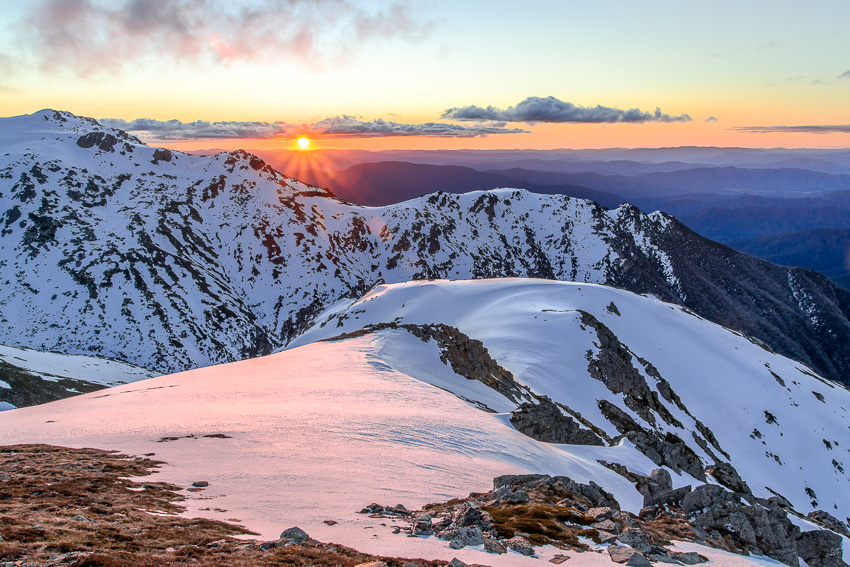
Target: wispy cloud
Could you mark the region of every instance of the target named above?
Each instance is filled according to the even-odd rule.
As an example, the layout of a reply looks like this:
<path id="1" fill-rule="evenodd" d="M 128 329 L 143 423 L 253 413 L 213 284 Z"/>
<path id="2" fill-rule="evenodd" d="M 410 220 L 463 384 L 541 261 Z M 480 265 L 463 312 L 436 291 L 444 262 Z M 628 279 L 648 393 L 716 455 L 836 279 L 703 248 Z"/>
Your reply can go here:
<path id="1" fill-rule="evenodd" d="M 328 138 L 341 137 L 435 136 L 460 138 L 483 137 L 492 134 L 526 133 L 526 130 L 505 127 L 504 123 L 485 123 L 468 126 L 433 122 L 418 124 L 407 124 L 379 119 L 365 121 L 355 117 L 344 115 L 322 120 L 313 124 L 294 125 L 283 122 L 238 122 L 232 121 L 210 122 L 206 121 L 184 122 L 177 120 L 163 121 L 145 118 L 129 121 L 108 118 L 99 120 L 103 125 L 136 133 L 155 140 L 184 140 L 204 138 L 232 139 L 245 138 L 271 138 L 299 134 L 316 135 Z"/>
<path id="2" fill-rule="evenodd" d="M 811 133 L 818 134 L 841 133 L 850 133 L 850 125 L 802 125 L 798 126 L 747 126 L 731 128 L 733 130 L 750 133 Z"/>
<path id="3" fill-rule="evenodd" d="M 653 112 L 644 112 L 637 108 L 626 110 L 598 105 L 594 107 L 585 107 L 550 97 L 530 97 L 513 106 L 503 110 L 492 106 L 480 107 L 475 105 L 446 109 L 441 118 L 462 121 L 494 121 L 536 123 L 633 123 L 656 122 L 689 122 L 693 119 L 686 114 L 675 116 L 665 114 L 658 108 Z"/>
<path id="4" fill-rule="evenodd" d="M 850 70 L 847 71 L 838 76 L 839 79 L 850 79 Z"/>
<path id="5" fill-rule="evenodd" d="M 66 70 L 81 76 L 118 71 L 141 60 L 226 63 L 247 60 L 268 60 L 292 58 L 312 64 L 331 58 L 347 56 L 353 46 L 371 39 L 399 39 L 415 41 L 427 35 L 434 24 L 415 14 L 408 1 L 374 3 L 368 8 L 353 0 L 245 0 L 241 2 L 217 0 L 36 0 L 27 5 L 25 20 L 17 25 L 16 46 L 45 72 Z"/>
<path id="6" fill-rule="evenodd" d="M 713 122 L 719 122 L 719 119 L 713 116 L 709 116 L 711 117 L 706 118 L 704 122 L 708 123 Z"/>

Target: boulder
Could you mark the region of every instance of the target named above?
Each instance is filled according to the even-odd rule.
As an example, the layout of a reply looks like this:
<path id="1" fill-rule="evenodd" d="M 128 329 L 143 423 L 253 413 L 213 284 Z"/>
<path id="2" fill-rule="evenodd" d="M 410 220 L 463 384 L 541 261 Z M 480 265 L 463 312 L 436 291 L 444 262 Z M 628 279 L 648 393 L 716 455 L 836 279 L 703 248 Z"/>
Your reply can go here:
<path id="1" fill-rule="evenodd" d="M 747 484 L 740 476 L 735 468 L 729 463 L 721 462 L 705 467 L 706 474 L 714 478 L 717 482 L 735 492 L 742 494 L 753 494 L 750 488 Z"/>
<path id="2" fill-rule="evenodd" d="M 432 522 L 432 518 L 430 514 L 425 514 L 417 517 L 413 525 L 412 532 L 414 535 L 431 536 L 434 532 Z"/>
<path id="3" fill-rule="evenodd" d="M 467 501 L 460 506 L 454 515 L 454 523 L 458 526 L 480 526 L 482 530 L 487 530 L 492 526 L 493 520 L 489 513 L 483 511 L 477 503 L 471 501 Z"/>
<path id="4" fill-rule="evenodd" d="M 585 513 L 586 516 L 593 518 L 596 522 L 600 522 L 604 520 L 607 520 L 613 517 L 617 514 L 619 514 L 619 510 L 616 510 L 610 507 L 597 507 L 595 508 L 589 508 Z"/>
<path id="5" fill-rule="evenodd" d="M 656 468 L 650 474 L 649 479 L 651 483 L 661 490 L 668 491 L 673 489 L 672 478 L 669 472 L 665 469 L 661 468 Z"/>
<path id="6" fill-rule="evenodd" d="M 675 560 L 685 565 L 695 565 L 708 561 L 703 558 L 696 552 L 670 552 L 670 557 Z"/>
<path id="7" fill-rule="evenodd" d="M 637 528 L 627 528 L 616 538 L 619 542 L 641 552 L 646 553 L 650 551 L 652 547 L 648 541 L 645 533 L 641 530 Z"/>
<path id="8" fill-rule="evenodd" d="M 488 495 L 490 500 L 494 502 L 498 502 L 521 503 L 531 501 L 526 491 L 520 490 L 515 492 L 508 488 L 504 487 L 493 491 Z"/>
<path id="9" fill-rule="evenodd" d="M 801 533 L 796 541 L 797 553 L 806 563 L 810 567 L 848 567 L 843 560 L 841 536 L 826 530 L 815 530 Z"/>
<path id="10" fill-rule="evenodd" d="M 628 566 L 641 567 L 651 566 L 651 564 L 642 553 L 630 547 L 626 546 L 611 545 L 607 549 L 610 557 L 613 562 L 623 564 Z"/>
<path id="11" fill-rule="evenodd" d="M 484 550 L 489 553 L 502 554 L 507 553 L 507 548 L 501 541 L 491 538 L 489 538 L 484 540 Z"/>
<path id="12" fill-rule="evenodd" d="M 301 543 L 310 539 L 307 533 L 297 527 L 293 527 L 285 530 L 280 534 L 279 542 L 290 543 Z"/>
<path id="13" fill-rule="evenodd" d="M 510 549 L 525 556 L 534 556 L 535 552 L 533 547 L 527 539 L 521 536 L 515 536 L 502 542 Z"/>
<path id="14" fill-rule="evenodd" d="M 451 562 L 448 563 L 447 567 L 467 567 L 469 566 L 465 563 L 456 558 L 453 558 Z"/>
<path id="15" fill-rule="evenodd" d="M 455 549 L 459 549 L 465 546 L 474 546 L 484 544 L 483 532 L 479 526 L 474 526 L 452 527 L 451 526 L 436 534 L 439 539 L 450 541 L 450 546 Z"/>

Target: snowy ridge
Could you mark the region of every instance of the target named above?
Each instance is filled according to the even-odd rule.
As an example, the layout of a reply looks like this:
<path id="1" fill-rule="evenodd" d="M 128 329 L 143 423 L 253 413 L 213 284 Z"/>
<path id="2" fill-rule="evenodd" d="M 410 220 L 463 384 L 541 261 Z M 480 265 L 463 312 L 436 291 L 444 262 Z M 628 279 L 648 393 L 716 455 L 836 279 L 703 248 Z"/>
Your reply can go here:
<path id="1" fill-rule="evenodd" d="M 701 315 L 761 339 L 772 348 L 811 365 L 829 377 L 850 381 L 850 295 L 815 274 L 801 271 L 796 285 L 813 299 L 804 313 L 788 286 L 788 270 L 760 262 L 697 236 L 663 213 L 645 215 L 629 205 L 610 211 L 588 201 L 508 189 L 459 195 L 436 194 L 388 207 L 367 208 L 340 201 L 324 189 L 308 186 L 275 171 L 258 158 L 241 151 L 205 157 L 149 147 L 122 132 L 67 113 L 43 111 L 33 115 L 0 120 L 0 283 L 0 339 L 5 343 L 46 350 L 113 357 L 165 373 L 256 356 L 280 348 L 306 328 L 314 316 L 340 299 L 357 297 L 375 283 L 434 278 L 534 277 L 610 284 L 685 305 Z"/>
<path id="2" fill-rule="evenodd" d="M 532 280 L 509 279 L 469 282 L 423 282 L 381 286 L 345 308 L 330 311 L 290 346 L 294 347 L 380 323 L 415 324 L 448 324 L 483 342 L 489 353 L 521 383 L 582 415 L 612 440 L 622 433 L 600 400 L 610 402 L 646 431 L 677 435 L 702 461 L 696 472 L 716 462 L 730 462 L 757 495 L 766 498 L 780 493 L 802 513 L 821 508 L 842 518 L 850 517 L 850 502 L 844 497 L 850 490 L 850 390 L 815 375 L 801 364 L 765 350 L 745 338 L 669 304 L 598 285 Z M 628 400 L 630 390 L 640 393 L 637 386 L 625 385 L 625 392 L 616 392 L 590 372 L 589 361 L 597 358 L 601 347 L 600 330 L 592 328 L 587 313 L 612 332 L 631 354 L 631 364 L 672 419 L 660 410 Z M 440 359 L 421 364 L 409 353 L 417 351 L 389 343 L 385 359 L 413 376 L 432 383 Z M 470 382 L 444 386 L 464 399 L 481 402 L 500 411 L 510 411 L 512 404 L 490 389 L 483 398 L 480 382 Z M 682 470 L 682 484 L 698 482 Z"/>
<path id="3" fill-rule="evenodd" d="M 494 475 L 529 472 L 566 475 L 581 483 L 592 480 L 614 494 L 624 509 L 637 512 L 644 503 L 632 482 L 599 463 L 615 463 L 646 476 L 658 465 L 623 438 L 597 447 L 543 443 L 518 432 L 509 420 L 514 405 L 494 391 L 450 371 L 434 341 L 423 341 L 400 326 L 327 342 L 310 342 L 385 321 L 414 325 L 442 322 L 483 341 L 490 353 L 522 383 L 565 404 L 612 437 L 619 433 L 600 410 L 597 399 L 610 401 L 646 428 L 678 433 L 706 460 L 712 456 L 684 434 L 708 435 L 693 425 L 700 419 L 756 494 L 772 496 L 769 488 L 790 499 L 800 513 L 813 509 L 805 488 L 817 493 L 820 507 L 843 519 L 847 514 L 847 479 L 827 464 L 829 458 L 846 459 L 849 392 L 811 374 L 799 364 L 761 349 L 742 337 L 669 304 L 603 286 L 535 280 L 509 279 L 454 282 L 442 281 L 379 286 L 360 300 L 337 305 L 287 350 L 274 355 L 170 375 L 39 406 L 0 413 L 0 444 L 32 442 L 115 449 L 134 454 L 153 453 L 168 464 L 154 478 L 187 487 L 201 479 L 210 483 L 202 493 L 186 492 L 189 514 L 221 519 L 234 516 L 269 539 L 289 525 L 298 525 L 314 537 L 374 553 L 461 560 L 494 565 L 535 565 L 541 559 L 486 555 L 477 546 L 456 551 L 437 538 L 410 538 L 355 512 L 371 501 L 401 503 L 411 508 L 489 488 Z M 604 348 L 602 325 L 611 330 L 628 348 L 652 391 L 661 392 L 662 376 L 687 410 L 665 403 L 682 425 L 665 423 L 654 409 L 654 424 L 587 370 L 594 353 Z M 683 543 L 712 559 L 711 565 L 778 565 L 770 560 L 735 556 Z M 572 554 L 575 565 L 611 565 L 606 554 Z M 672 470 L 675 487 L 702 482 L 688 474 Z M 558 550 L 543 548 L 537 552 L 544 562 Z M 782 465 L 763 455 L 767 451 L 781 456 Z M 747 437 L 750 427 L 760 429 L 761 437 Z M 807 530 L 817 526 L 804 520 L 796 520 Z M 765 409 L 774 416 L 774 423 L 765 423 Z M 480 402 L 502 413 L 482 411 Z M 829 394 L 822 402 L 813 392 Z M 821 441 L 833 438 L 831 450 Z"/>

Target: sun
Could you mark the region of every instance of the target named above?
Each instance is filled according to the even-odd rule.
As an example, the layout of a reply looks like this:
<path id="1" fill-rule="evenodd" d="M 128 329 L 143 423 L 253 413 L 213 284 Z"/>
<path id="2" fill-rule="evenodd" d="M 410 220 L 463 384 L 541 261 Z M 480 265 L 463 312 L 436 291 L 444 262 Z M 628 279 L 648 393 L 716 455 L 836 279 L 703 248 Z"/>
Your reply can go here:
<path id="1" fill-rule="evenodd" d="M 311 140 L 305 137 L 301 137 L 297 139 L 297 144 L 299 148 L 300 149 L 305 150 L 310 148 L 311 144 Z"/>

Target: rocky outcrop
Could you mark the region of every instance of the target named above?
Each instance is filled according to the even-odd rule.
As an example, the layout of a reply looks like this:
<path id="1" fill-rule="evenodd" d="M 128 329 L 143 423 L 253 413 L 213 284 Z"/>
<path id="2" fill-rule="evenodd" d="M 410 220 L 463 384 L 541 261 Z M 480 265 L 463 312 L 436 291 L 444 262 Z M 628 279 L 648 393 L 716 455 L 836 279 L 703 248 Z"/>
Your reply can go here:
<path id="1" fill-rule="evenodd" d="M 469 380 L 476 380 L 495 390 L 513 402 L 518 403 L 525 400 L 538 398 L 527 387 L 516 382 L 510 372 L 502 367 L 491 357 L 481 341 L 471 338 L 453 326 L 442 324 L 401 324 L 390 322 L 365 326 L 357 331 L 341 334 L 325 340 L 332 341 L 349 339 L 388 329 L 397 330 L 405 330 L 426 342 L 433 340 L 439 345 L 441 362 L 450 365 L 455 373 Z"/>
<path id="2" fill-rule="evenodd" d="M 604 445 L 603 440 L 593 432 L 583 427 L 574 419 L 566 414 L 553 402 L 545 396 L 541 396 L 539 403 L 525 402 L 521 403 L 518 408 L 511 413 L 510 421 L 517 430 L 530 437 L 544 442 L 583 445 Z"/>
<path id="3" fill-rule="evenodd" d="M 801 533 L 797 538 L 796 543 L 797 552 L 809 567 L 847 567 L 847 563 L 843 561 L 842 544 L 842 537 L 827 530 L 815 530 Z"/>
<path id="4" fill-rule="evenodd" d="M 681 439 L 674 434 L 668 433 L 662 435 L 656 431 L 644 428 L 622 410 L 607 400 L 599 400 L 598 405 L 603 416 L 611 423 L 645 455 L 656 464 L 668 466 L 676 472 L 685 472 L 700 480 L 705 480 L 704 466 L 696 453 Z"/>
<path id="5" fill-rule="evenodd" d="M 824 510 L 816 510 L 809 513 L 807 517 L 811 520 L 829 529 L 847 537 L 850 537 L 850 529 L 848 529 L 848 524 L 835 517 Z"/>
<path id="6" fill-rule="evenodd" d="M 692 523 L 694 531 L 700 539 L 713 541 L 720 547 L 739 553 L 765 555 L 794 567 L 798 566 L 796 540 L 800 533 L 800 529 L 790 521 L 784 511 L 778 506 L 765 500 L 751 504 L 744 503 L 740 496 L 716 485 L 700 485 L 682 499 L 682 510 Z"/>
<path id="7" fill-rule="evenodd" d="M 730 463 L 720 462 L 706 467 L 705 472 L 707 475 L 713 477 L 717 482 L 734 492 L 742 494 L 753 494 L 750 488 L 747 484 L 740 476 L 735 468 Z"/>

